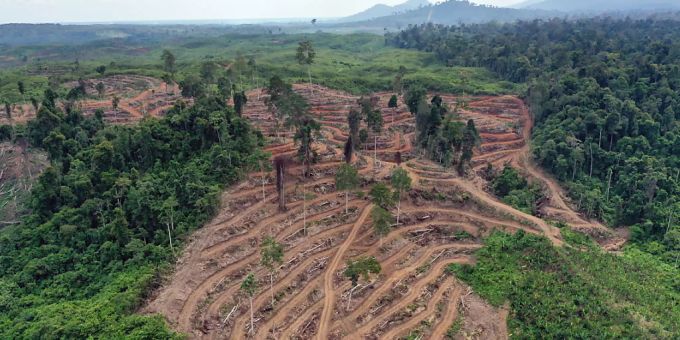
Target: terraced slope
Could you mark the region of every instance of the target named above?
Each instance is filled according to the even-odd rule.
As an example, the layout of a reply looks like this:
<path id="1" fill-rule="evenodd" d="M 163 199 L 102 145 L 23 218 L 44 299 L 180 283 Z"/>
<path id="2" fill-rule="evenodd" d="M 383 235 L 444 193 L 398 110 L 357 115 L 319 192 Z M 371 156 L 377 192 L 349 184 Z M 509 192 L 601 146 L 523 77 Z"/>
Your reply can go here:
<path id="1" fill-rule="evenodd" d="M 415 185 L 403 201 L 401 222 L 381 243 L 373 234 L 370 222 L 370 201 L 357 193 L 351 194 L 349 214 L 344 212 L 344 194 L 334 191 L 334 172 L 342 161 L 342 147 L 347 138 L 346 114 L 359 98 L 344 93 L 316 86 L 296 85 L 294 89 L 307 98 L 312 107 L 312 114 L 323 124 L 321 140 L 314 146 L 322 159 L 313 168 L 313 176 L 304 179 L 300 163 L 288 167 L 285 186 L 288 209 L 284 213 L 278 210 L 273 172 L 255 173 L 223 195 L 223 207 L 213 221 L 194 234 L 169 281 L 153 297 L 144 309 L 145 313 L 162 313 L 176 329 L 196 338 L 269 339 L 387 339 L 398 338 L 417 332 L 427 338 L 440 339 L 458 317 L 462 317 L 461 333 L 487 339 L 507 338 L 505 325 L 506 311 L 492 308 L 473 293 L 468 287 L 443 271 L 450 263 L 474 263 L 473 252 L 481 246 L 481 239 L 495 229 L 544 234 L 556 245 L 562 245 L 558 229 L 539 218 L 518 211 L 502 203 L 485 190 L 488 183 L 475 173 L 490 163 L 500 167 L 507 162 L 521 168 L 533 180 L 542 182 L 550 199 L 542 209 L 545 217 L 564 221 L 578 228 L 608 233 L 600 224 L 586 220 L 572 210 L 558 185 L 531 164 L 527 142 L 532 121 L 522 101 L 514 97 L 464 97 L 469 104 L 460 114 L 466 119 L 474 119 L 483 139 L 473 161 L 475 171 L 464 178 L 427 160 L 419 159 L 413 149 L 414 119 L 403 105 L 396 109 L 387 109 L 388 93 L 376 93 L 386 126 L 373 151 L 373 142 L 361 149 L 354 163 L 363 178 L 361 192 L 367 192 L 372 182 L 386 179 L 396 166 L 395 155 L 399 151 Z M 269 137 L 280 142 L 267 148 L 273 155 L 294 154 L 296 150 L 288 131 L 275 131 L 275 121 L 262 102 L 263 92 L 253 91 L 244 114 Z M 382 267 L 382 274 L 353 288 L 342 274 L 347 259 L 365 255 L 376 256 Z M 271 300 L 268 271 L 259 264 L 259 243 L 269 234 L 285 245 L 285 260 L 273 278 L 274 304 Z M 250 271 L 256 274 L 260 289 L 254 299 L 255 327 L 251 330 L 248 298 L 238 291 L 241 281 Z M 460 97 L 444 96 L 451 108 Z"/>
<path id="2" fill-rule="evenodd" d="M 101 109 L 104 113 L 105 120 L 112 123 L 124 124 L 139 121 L 145 116 L 159 117 L 163 115 L 181 98 L 179 87 L 175 84 L 167 84 L 155 78 L 135 75 L 116 75 L 95 79 L 89 79 L 84 81 L 87 94 L 93 98 L 76 102 L 76 106 L 86 115 L 92 115 L 97 110 Z M 22 105 L 13 105 L 12 110 L 12 122 L 4 114 L 0 116 L 0 125 L 12 123 L 25 123 L 36 117 L 36 110 L 29 102 Z M 100 81 L 104 86 L 103 96 L 99 97 L 95 87 Z M 115 111 L 112 106 L 112 100 L 115 95 L 120 99 L 118 107 Z M 78 86 L 78 81 L 64 84 L 65 88 L 72 88 Z"/>

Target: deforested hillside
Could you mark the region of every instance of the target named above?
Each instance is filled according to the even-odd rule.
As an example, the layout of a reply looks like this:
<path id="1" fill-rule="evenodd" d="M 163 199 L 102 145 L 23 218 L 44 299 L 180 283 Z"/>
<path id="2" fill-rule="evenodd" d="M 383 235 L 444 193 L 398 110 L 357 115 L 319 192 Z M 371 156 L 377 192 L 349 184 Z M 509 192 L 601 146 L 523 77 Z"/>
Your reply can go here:
<path id="1" fill-rule="evenodd" d="M 511 81 L 528 83 L 526 99 L 537 122 L 533 133 L 533 156 L 539 164 L 563 182 L 571 198 L 586 216 L 599 219 L 612 226 L 629 227 L 635 245 L 676 266 L 680 253 L 677 241 L 680 205 L 680 111 L 678 91 L 680 87 L 680 23 L 676 21 L 593 19 L 592 20 L 531 22 L 503 26 L 487 25 L 460 27 L 448 27 L 429 25 L 415 27 L 389 37 L 388 41 L 397 46 L 432 51 L 441 61 L 451 65 L 484 66 Z"/>
<path id="2" fill-rule="evenodd" d="M 299 35 L 271 31 L 264 34 L 188 37 L 130 45 L 135 56 L 119 51 L 120 39 L 71 46 L 21 46 L 0 52 L 0 59 L 24 64 L 0 71 L 0 209 L 12 207 L 10 224 L 0 228 L 0 338 L 89 339 L 505 339 L 509 338 L 670 339 L 680 332 L 678 189 L 679 37 L 675 21 L 594 19 L 574 22 L 560 20 L 461 26 L 422 25 L 387 35 L 314 33 Z M 82 51 L 83 59 L 73 59 L 72 48 Z M 13 199 L 18 185 L 25 198 Z"/>
<path id="3" fill-rule="evenodd" d="M 347 22 L 367 20 L 401 13 L 417 9 L 425 6 L 429 6 L 430 2 L 427 0 L 410 0 L 398 5 L 392 6 L 381 4 L 376 5 L 364 11 L 341 19 L 342 22 Z"/>

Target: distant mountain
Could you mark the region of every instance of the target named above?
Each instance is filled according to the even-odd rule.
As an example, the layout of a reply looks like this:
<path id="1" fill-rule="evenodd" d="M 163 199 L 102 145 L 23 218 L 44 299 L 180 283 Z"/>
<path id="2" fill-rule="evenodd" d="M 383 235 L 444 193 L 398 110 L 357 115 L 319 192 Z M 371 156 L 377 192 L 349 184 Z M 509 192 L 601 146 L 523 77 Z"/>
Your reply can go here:
<path id="1" fill-rule="evenodd" d="M 381 17 L 356 23 L 355 26 L 359 28 L 364 27 L 378 27 L 390 29 L 396 28 L 399 29 L 411 24 L 416 24 L 429 23 L 451 25 L 465 23 L 480 23 L 493 21 L 500 22 L 511 22 L 519 20 L 531 20 L 531 19 L 552 17 L 562 15 L 558 12 L 533 9 L 521 9 L 505 8 L 483 5 L 478 5 L 465 0 L 458 1 L 451 0 L 434 5 L 430 5 L 399 14 Z"/>
<path id="2" fill-rule="evenodd" d="M 364 11 L 341 19 L 341 21 L 345 22 L 362 21 L 401 13 L 412 10 L 418 9 L 418 8 L 431 5 L 428 0 L 409 0 L 399 5 L 391 6 L 382 4 L 378 4 Z"/>
<path id="3" fill-rule="evenodd" d="M 514 8 L 528 8 L 531 6 L 544 2 L 546 0 L 526 0 L 519 3 L 509 6 L 507 7 Z"/>
<path id="4" fill-rule="evenodd" d="M 680 1 L 676 0 L 567 0 L 545 0 L 539 1 L 529 0 L 514 6 L 515 8 L 532 9 L 551 10 L 569 12 L 612 12 L 642 10 L 648 11 L 655 10 L 680 10 Z"/>

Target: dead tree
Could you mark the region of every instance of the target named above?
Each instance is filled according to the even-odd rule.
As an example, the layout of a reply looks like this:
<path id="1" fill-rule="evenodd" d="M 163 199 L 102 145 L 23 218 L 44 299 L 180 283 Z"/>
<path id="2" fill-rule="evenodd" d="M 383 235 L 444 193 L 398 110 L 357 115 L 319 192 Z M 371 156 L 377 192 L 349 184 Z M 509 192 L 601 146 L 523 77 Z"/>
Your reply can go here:
<path id="1" fill-rule="evenodd" d="M 350 135 L 348 138 L 344 148 L 344 152 L 345 162 L 348 164 L 350 164 L 352 160 L 354 148 L 352 136 Z"/>
<path id="2" fill-rule="evenodd" d="M 285 169 L 290 160 L 284 156 L 279 156 L 274 159 L 274 167 L 276 171 L 276 184 L 277 190 L 279 197 L 278 202 L 279 200 L 279 208 L 282 212 L 286 210 L 285 201 L 285 188 L 284 184 L 285 180 Z"/>

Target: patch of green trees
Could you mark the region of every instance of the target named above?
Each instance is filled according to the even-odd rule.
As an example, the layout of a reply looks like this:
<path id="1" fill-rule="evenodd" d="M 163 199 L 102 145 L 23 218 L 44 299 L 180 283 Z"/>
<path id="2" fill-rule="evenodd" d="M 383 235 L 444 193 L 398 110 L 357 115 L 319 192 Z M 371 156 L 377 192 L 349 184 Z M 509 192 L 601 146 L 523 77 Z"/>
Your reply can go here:
<path id="1" fill-rule="evenodd" d="M 533 150 L 536 161 L 563 182 L 575 204 L 586 216 L 602 220 L 613 226 L 631 226 L 632 236 L 639 246 L 671 263 L 677 263 L 680 255 L 672 233 L 680 229 L 680 70 L 680 22 L 674 20 L 652 19 L 639 20 L 629 19 L 595 18 L 596 19 L 533 21 L 502 25 L 490 24 L 449 27 L 430 24 L 410 27 L 402 32 L 386 35 L 388 44 L 432 52 L 447 65 L 486 67 L 507 80 L 524 83 L 527 87 L 525 98 L 534 116 Z M 413 101 L 407 96 L 407 104 L 414 109 Z"/>
<path id="2" fill-rule="evenodd" d="M 163 119 L 146 119 L 134 126 L 110 126 L 104 123 L 101 111 L 88 118 L 76 110 L 61 111 L 52 93 L 47 93 L 35 120 L 28 123 L 27 138 L 33 146 L 43 148 L 48 152 L 51 164 L 39 178 L 31 193 L 29 207 L 32 211 L 21 224 L 0 233 L 0 338 L 73 338 L 106 337 L 168 338 L 176 336 L 167 329 L 160 317 L 145 317 L 132 314 L 158 281 L 160 271 L 173 261 L 185 235 L 203 224 L 215 213 L 222 188 L 238 180 L 266 157 L 260 150 L 264 138 L 222 100 L 208 96 L 196 98 L 195 106 L 176 105 Z"/>

